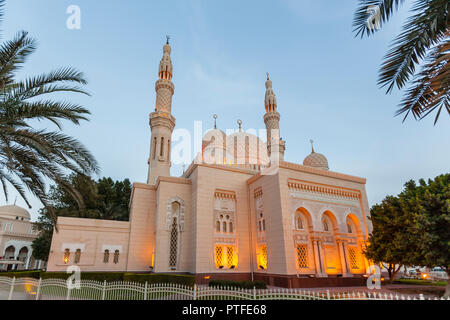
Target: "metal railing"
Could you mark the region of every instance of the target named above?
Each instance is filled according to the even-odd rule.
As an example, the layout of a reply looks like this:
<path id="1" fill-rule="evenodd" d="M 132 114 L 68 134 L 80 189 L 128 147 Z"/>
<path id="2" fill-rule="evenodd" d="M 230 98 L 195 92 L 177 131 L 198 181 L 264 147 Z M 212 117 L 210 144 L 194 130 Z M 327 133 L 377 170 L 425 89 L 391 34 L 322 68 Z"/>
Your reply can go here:
<path id="1" fill-rule="evenodd" d="M 228 287 L 189 286 L 177 284 L 154 284 L 118 281 L 113 282 L 86 280 L 81 280 L 73 287 L 68 286 L 67 280 L 61 279 L 41 279 L 0 277 L 0 299 L 7 300 L 136 300 L 450 300 L 450 298 L 425 297 L 421 294 L 416 296 L 390 293 L 362 292 L 332 292 L 328 290 L 321 292 L 312 290 L 292 288 L 244 289 Z"/>

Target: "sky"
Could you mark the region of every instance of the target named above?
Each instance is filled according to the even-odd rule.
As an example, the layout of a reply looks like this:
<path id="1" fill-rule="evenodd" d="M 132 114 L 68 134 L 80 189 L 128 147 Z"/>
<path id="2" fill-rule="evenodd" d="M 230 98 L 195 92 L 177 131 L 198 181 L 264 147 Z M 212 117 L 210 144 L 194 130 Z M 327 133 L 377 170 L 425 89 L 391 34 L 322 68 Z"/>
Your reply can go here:
<path id="1" fill-rule="evenodd" d="M 430 178 L 450 171 L 450 118 L 444 113 L 435 127 L 432 117 L 418 122 L 411 118 L 402 123 L 402 117 L 393 117 L 403 94 L 397 90 L 388 95 L 376 84 L 379 66 L 393 39 L 400 31 L 409 9 L 406 4 L 375 36 L 362 39 L 353 37 L 352 22 L 357 0 L 343 0 L 167 1 L 135 0 L 126 2 L 117 0 L 7 0 L 4 19 L 1 27 L 1 41 L 12 38 L 19 30 L 25 30 L 38 41 L 39 47 L 19 73 L 18 79 L 47 72 L 62 66 L 71 66 L 84 72 L 89 82 L 87 88 L 91 97 L 73 94 L 56 95 L 55 99 L 80 103 L 91 111 L 90 121 L 77 126 L 67 123 L 62 130 L 81 141 L 95 156 L 101 167 L 100 177 L 105 176 L 118 180 L 128 178 L 132 181 L 145 182 L 150 144 L 149 113 L 153 111 L 155 102 L 154 85 L 166 35 L 170 35 L 175 89 L 171 111 L 177 120 L 176 127 L 193 131 L 195 121 L 203 121 L 203 130 L 213 127 L 213 113 L 218 115 L 218 127 L 224 130 L 237 127 L 236 121 L 241 118 L 244 128 L 264 129 L 264 101 L 266 72 L 269 72 L 277 98 L 282 139 L 286 141 L 285 161 L 301 163 L 311 150 L 309 140 L 314 139 L 315 150 L 328 158 L 330 170 L 367 178 L 366 188 L 370 206 L 380 201 L 388 194 L 398 194 L 409 179 Z M 66 12 L 70 5 L 79 6 L 81 15 L 81 29 L 68 29 L 66 23 L 70 15 Z M 32 198 L 32 220 L 36 219 L 41 205 L 37 199 Z M 48 123 L 44 122 L 35 125 L 52 131 L 57 129 Z M 182 166 L 172 166 L 172 176 L 182 174 Z M 25 202 L 19 197 L 16 204 L 25 207 Z M 5 204 L 5 197 L 1 194 L 0 204 Z M 16 198 L 13 192 L 9 204 Z"/>

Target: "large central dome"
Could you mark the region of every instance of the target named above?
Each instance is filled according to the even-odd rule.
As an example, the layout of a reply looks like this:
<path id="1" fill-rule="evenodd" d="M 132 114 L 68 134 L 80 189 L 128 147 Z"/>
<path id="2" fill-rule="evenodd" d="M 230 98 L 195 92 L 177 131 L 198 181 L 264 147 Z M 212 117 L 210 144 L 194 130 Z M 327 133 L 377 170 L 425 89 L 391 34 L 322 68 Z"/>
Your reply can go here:
<path id="1" fill-rule="evenodd" d="M 328 160 L 327 159 L 323 154 L 317 153 L 313 151 L 313 152 L 304 159 L 303 164 L 305 166 L 317 168 L 323 170 L 329 170 Z"/>
<path id="2" fill-rule="evenodd" d="M 3 206 L 0 206 L 0 217 L 3 218 L 14 219 L 30 221 L 30 216 L 29 212 L 25 209 L 15 205 L 7 205 Z"/>

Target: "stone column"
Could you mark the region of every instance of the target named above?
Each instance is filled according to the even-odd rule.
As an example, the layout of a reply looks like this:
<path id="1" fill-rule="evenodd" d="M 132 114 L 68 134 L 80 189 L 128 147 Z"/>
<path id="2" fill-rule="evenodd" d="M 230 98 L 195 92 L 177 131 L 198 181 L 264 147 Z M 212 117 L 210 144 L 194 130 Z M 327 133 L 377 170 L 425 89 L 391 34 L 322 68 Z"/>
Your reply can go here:
<path id="1" fill-rule="evenodd" d="M 348 263 L 347 250 L 347 246 L 346 242 L 343 241 L 342 244 L 342 248 L 344 264 L 347 271 L 347 276 L 351 277 L 352 275 L 352 274 L 349 267 Z"/>
<path id="2" fill-rule="evenodd" d="M 317 240 L 313 240 L 312 242 L 314 259 L 315 263 L 315 269 L 317 278 L 318 277 L 320 277 L 322 273 L 321 266 L 318 249 L 317 244 L 318 241 Z"/>
<path id="3" fill-rule="evenodd" d="M 26 261 L 25 269 L 28 270 L 29 268 L 30 261 L 32 256 L 32 251 L 31 249 L 28 253 Z"/>
<path id="4" fill-rule="evenodd" d="M 323 243 L 320 239 L 318 242 L 318 245 L 320 254 L 322 270 L 322 277 L 327 277 L 325 261 L 325 255 L 323 247 Z"/>
<path id="5" fill-rule="evenodd" d="M 340 240 L 337 240 L 337 244 L 338 246 L 340 259 L 341 263 L 342 273 L 343 277 L 350 277 L 352 276 L 349 270 L 345 253 L 345 248 L 344 241 Z"/>

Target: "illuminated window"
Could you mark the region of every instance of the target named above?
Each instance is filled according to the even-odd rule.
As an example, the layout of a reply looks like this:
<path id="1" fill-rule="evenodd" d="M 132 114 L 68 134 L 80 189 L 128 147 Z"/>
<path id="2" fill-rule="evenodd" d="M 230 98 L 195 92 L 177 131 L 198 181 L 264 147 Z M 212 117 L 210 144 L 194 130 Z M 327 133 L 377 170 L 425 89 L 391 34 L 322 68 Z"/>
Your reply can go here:
<path id="1" fill-rule="evenodd" d="M 81 254 L 81 249 L 77 249 L 75 253 L 74 262 L 76 264 L 80 262 Z"/>
<path id="2" fill-rule="evenodd" d="M 106 263 L 110 262 L 109 261 L 109 254 L 110 256 L 109 251 L 107 248 L 104 252 L 103 262 Z"/>
<path id="3" fill-rule="evenodd" d="M 115 250 L 114 255 L 114 261 L 113 259 L 114 264 L 117 264 L 119 261 L 119 254 L 120 254 L 119 250 Z"/>
<path id="4" fill-rule="evenodd" d="M 228 246 L 227 249 L 227 254 L 226 259 L 227 263 L 227 267 L 230 268 L 235 265 L 233 264 L 234 252 L 234 247 L 230 246 Z"/>
<path id="5" fill-rule="evenodd" d="M 359 269 L 359 263 L 358 265 L 356 250 L 353 248 L 349 247 L 348 249 L 348 253 L 350 265 L 351 269 Z"/>
<path id="6" fill-rule="evenodd" d="M 260 247 L 259 262 L 258 268 L 263 270 L 267 269 L 267 246 L 265 245 L 263 245 Z"/>
<path id="7" fill-rule="evenodd" d="M 308 268 L 308 256 L 307 245 L 299 244 L 297 246 L 297 257 L 298 267 L 301 268 Z"/>
<path id="8" fill-rule="evenodd" d="M 169 266 L 173 268 L 175 268 L 177 263 L 178 240 L 177 219 L 175 218 L 174 217 L 171 229 L 170 237 L 170 241 L 169 262 Z"/>
<path id="9" fill-rule="evenodd" d="M 63 259 L 64 264 L 68 264 L 70 260 L 70 249 L 65 249 Z"/>
<path id="10" fill-rule="evenodd" d="M 216 268 L 223 268 L 223 250 L 221 246 L 216 246 L 215 249 L 215 260 Z"/>

